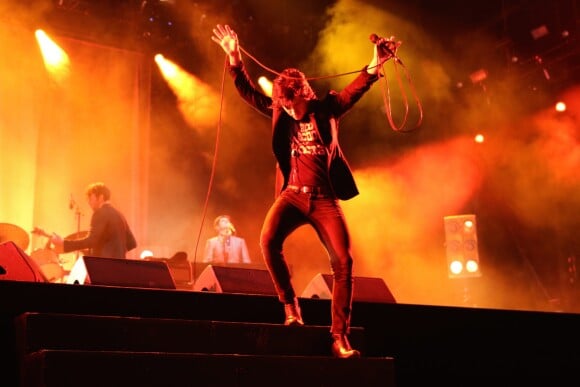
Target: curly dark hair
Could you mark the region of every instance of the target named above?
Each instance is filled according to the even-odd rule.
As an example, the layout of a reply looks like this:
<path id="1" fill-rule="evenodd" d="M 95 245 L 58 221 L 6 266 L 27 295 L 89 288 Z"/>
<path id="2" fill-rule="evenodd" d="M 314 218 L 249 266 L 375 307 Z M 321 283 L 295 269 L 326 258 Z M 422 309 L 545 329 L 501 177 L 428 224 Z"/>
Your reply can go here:
<path id="1" fill-rule="evenodd" d="M 294 68 L 287 68 L 281 72 L 275 80 L 274 79 L 272 94 L 272 107 L 281 107 L 292 101 L 295 97 L 299 96 L 306 100 L 316 99 L 316 95 L 308 82 L 304 73 Z"/>

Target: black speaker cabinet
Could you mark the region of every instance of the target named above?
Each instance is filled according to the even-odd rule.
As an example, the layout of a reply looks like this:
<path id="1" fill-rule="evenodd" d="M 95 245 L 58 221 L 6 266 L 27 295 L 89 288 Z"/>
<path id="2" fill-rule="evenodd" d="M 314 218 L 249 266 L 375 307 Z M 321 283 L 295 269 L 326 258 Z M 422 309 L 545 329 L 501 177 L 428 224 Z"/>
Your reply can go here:
<path id="1" fill-rule="evenodd" d="M 269 273 L 266 269 L 246 268 L 208 265 L 202 272 L 196 280 L 193 287 L 193 291 L 207 291 L 221 293 L 239 293 L 246 294 L 277 295 Z"/>
<path id="2" fill-rule="evenodd" d="M 12 241 L 8 241 L 0 243 L 0 280 L 28 281 L 31 282 L 48 282 L 37 263 L 33 260 L 19 247 Z"/>
<path id="3" fill-rule="evenodd" d="M 353 292 L 353 301 L 375 302 L 382 303 L 396 303 L 395 298 L 387 286 L 383 279 L 371 277 L 354 277 Z M 332 290 L 333 280 L 332 275 L 319 273 L 309 283 L 300 297 L 307 298 L 311 298 L 330 299 L 332 295 Z"/>
<path id="4" fill-rule="evenodd" d="M 166 262 L 162 261 L 151 261 L 130 259 L 83 256 L 78 259 L 73 266 L 65 283 L 72 284 L 85 284 L 111 286 L 168 289 L 176 289 L 174 281 Z"/>

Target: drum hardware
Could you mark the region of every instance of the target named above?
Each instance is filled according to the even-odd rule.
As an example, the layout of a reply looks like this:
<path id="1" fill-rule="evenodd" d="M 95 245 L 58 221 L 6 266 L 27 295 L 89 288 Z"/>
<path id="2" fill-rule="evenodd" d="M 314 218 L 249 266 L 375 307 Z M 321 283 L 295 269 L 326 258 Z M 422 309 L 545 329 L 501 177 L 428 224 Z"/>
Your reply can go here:
<path id="1" fill-rule="evenodd" d="M 43 248 L 36 249 L 31 253 L 30 257 L 38 264 L 41 271 L 49 282 L 61 282 L 64 275 L 64 270 L 61 265 L 58 254 L 51 248 L 51 235 L 36 226 L 31 233 L 44 236 L 49 239 Z"/>
<path id="2" fill-rule="evenodd" d="M 40 268 L 50 272 L 46 275 L 49 279 L 51 275 L 57 280 L 52 282 L 62 282 L 63 278 L 70 272 L 70 269 L 78 259 L 79 254 L 85 255 L 89 254 L 90 249 L 79 250 L 75 252 L 75 256 L 71 258 L 67 257 L 67 253 L 59 255 L 51 247 L 51 239 L 52 235 L 39 227 L 35 227 L 31 233 L 49 238 L 45 247 L 34 251 L 31 256 L 40 265 L 45 266 Z M 63 240 L 70 241 L 77 240 L 86 238 L 89 234 L 89 231 L 79 231 L 66 236 Z"/>
<path id="3" fill-rule="evenodd" d="M 89 231 L 79 231 L 65 237 L 64 240 L 70 241 L 74 241 L 86 238 L 89 234 Z M 80 250 L 76 251 L 75 260 L 78 259 L 79 254 L 86 255 L 90 255 L 90 249 L 83 249 L 85 250 Z"/>

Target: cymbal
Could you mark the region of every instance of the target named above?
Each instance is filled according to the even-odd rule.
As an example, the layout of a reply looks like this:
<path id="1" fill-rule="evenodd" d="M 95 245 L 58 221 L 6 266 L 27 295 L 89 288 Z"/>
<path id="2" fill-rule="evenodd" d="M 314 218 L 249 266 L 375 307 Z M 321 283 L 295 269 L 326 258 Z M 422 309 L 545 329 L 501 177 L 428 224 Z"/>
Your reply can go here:
<path id="1" fill-rule="evenodd" d="M 67 236 L 63 239 L 70 241 L 82 239 L 86 238 L 89 234 L 89 231 L 80 231 L 75 233 L 74 233 Z"/>
<path id="2" fill-rule="evenodd" d="M 6 223 L 0 223 L 0 243 L 7 241 L 11 241 L 15 243 L 19 247 L 23 250 L 26 250 L 28 247 L 30 239 L 28 233 L 23 229 L 18 226 L 12 224 Z"/>

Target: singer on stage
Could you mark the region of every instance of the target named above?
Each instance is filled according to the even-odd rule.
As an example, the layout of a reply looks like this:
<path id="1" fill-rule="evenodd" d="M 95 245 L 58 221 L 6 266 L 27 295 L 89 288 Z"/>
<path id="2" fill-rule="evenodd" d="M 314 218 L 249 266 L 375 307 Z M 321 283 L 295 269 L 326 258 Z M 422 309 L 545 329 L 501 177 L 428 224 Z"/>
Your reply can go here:
<path id="1" fill-rule="evenodd" d="M 287 263 L 283 254 L 283 244 L 286 238 L 300 226 L 307 224 L 312 226 L 328 253 L 334 282 L 331 306 L 332 353 L 339 358 L 359 357 L 361 352 L 352 348 L 347 337 L 350 329 L 353 283 L 353 260 L 348 229 L 339 201 L 351 199 L 359 193 L 351 171 L 338 143 L 339 119 L 356 103 L 378 78 L 378 67 L 393 56 L 400 44 L 380 37 L 375 43 L 373 57 L 349 85 L 339 92 L 331 91 L 324 98 L 318 99 L 303 72 L 293 68 L 284 69 L 274 81 L 272 97 L 268 97 L 257 89 L 247 74 L 242 59 L 237 34 L 228 26 L 217 25 L 213 30 L 212 40 L 221 46 L 228 57 L 229 70 L 239 94 L 251 105 L 272 120 L 272 144 L 277 163 L 277 197 L 267 213 L 261 230 L 260 245 L 265 262 L 272 277 L 280 301 L 284 304 L 286 325 L 304 325 Z"/>
<path id="2" fill-rule="evenodd" d="M 241 263 L 250 264 L 251 260 L 245 239 L 235 235 L 236 231 L 229 215 L 219 215 L 214 221 L 214 225 L 217 235 L 208 239 L 205 245 L 203 263 L 217 263 L 234 264 Z"/>

